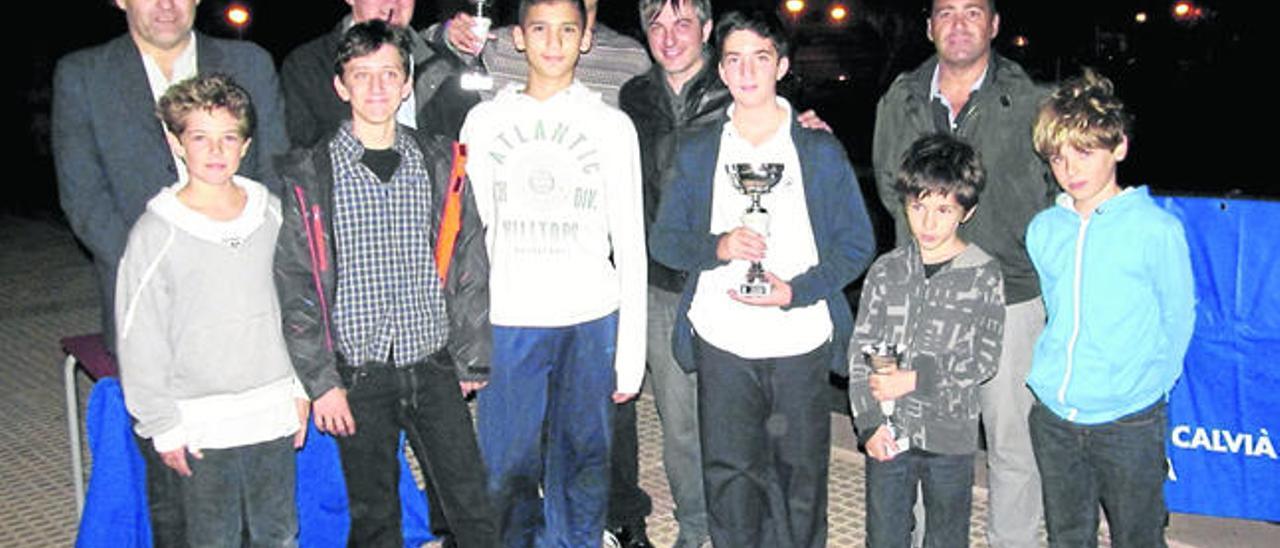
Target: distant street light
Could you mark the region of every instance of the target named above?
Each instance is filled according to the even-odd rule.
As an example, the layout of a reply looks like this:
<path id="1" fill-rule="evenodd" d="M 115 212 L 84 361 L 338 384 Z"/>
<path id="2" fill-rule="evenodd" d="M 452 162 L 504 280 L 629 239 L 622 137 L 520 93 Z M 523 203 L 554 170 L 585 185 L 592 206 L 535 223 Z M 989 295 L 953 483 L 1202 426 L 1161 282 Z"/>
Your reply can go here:
<path id="1" fill-rule="evenodd" d="M 1181 23 L 1192 25 L 1198 22 L 1205 15 L 1202 7 L 1189 0 L 1179 0 L 1172 6 L 1172 13 L 1175 20 Z"/>
<path id="2" fill-rule="evenodd" d="M 1178 0 L 1173 7 L 1173 15 L 1175 19 L 1185 21 L 1198 18 L 1202 13 L 1202 9 L 1189 0 Z"/>
<path id="3" fill-rule="evenodd" d="M 236 4 L 230 4 L 225 12 L 225 17 L 228 23 L 242 32 L 244 28 L 248 24 L 250 17 L 250 12 L 246 7 Z"/>
<path id="4" fill-rule="evenodd" d="M 786 0 L 784 3 L 784 8 L 793 18 L 797 17 L 806 7 L 804 0 Z"/>
<path id="5" fill-rule="evenodd" d="M 848 10 L 844 5 L 838 4 L 833 4 L 829 10 L 829 15 L 833 22 L 840 23 L 844 21 L 849 14 Z"/>
<path id="6" fill-rule="evenodd" d="M 1016 35 L 1012 41 L 1013 45 L 1019 48 L 1024 48 L 1030 43 L 1026 36 L 1022 35 Z"/>
<path id="7" fill-rule="evenodd" d="M 1140 23 L 1138 24 L 1146 23 L 1148 19 L 1148 16 L 1146 12 L 1140 12 L 1142 11 L 1136 13 L 1134 18 L 1135 22 Z"/>

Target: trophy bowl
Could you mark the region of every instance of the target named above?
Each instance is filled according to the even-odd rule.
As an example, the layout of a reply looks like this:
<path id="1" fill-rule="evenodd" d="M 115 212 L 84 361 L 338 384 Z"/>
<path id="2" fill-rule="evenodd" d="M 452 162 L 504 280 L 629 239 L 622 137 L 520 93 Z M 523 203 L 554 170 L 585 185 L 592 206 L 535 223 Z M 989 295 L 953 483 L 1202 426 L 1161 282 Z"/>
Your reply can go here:
<path id="1" fill-rule="evenodd" d="M 767 193 L 781 180 L 785 165 L 781 163 L 734 163 L 726 165 L 726 169 L 735 185 L 742 193 L 750 195 L 756 203 L 757 208 L 759 196 Z"/>

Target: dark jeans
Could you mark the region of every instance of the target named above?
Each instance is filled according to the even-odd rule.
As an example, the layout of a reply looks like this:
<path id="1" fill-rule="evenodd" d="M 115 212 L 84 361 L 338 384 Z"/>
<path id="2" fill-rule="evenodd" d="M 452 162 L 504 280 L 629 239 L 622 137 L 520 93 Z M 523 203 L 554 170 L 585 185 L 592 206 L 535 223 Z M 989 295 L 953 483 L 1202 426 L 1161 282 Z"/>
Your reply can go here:
<path id="1" fill-rule="evenodd" d="M 1098 507 L 1100 503 L 1108 520 L 1112 547 L 1165 547 L 1164 530 L 1167 513 L 1163 497 L 1163 483 L 1166 475 L 1165 436 L 1167 425 L 1165 402 L 1161 401 L 1147 408 L 1111 422 L 1095 425 L 1080 425 L 1065 421 L 1037 401 L 1032 408 L 1029 421 L 1034 451 L 1042 480 L 1044 505 L 1049 544 L 1053 547 L 1093 547 L 1097 545 Z"/>
<path id="2" fill-rule="evenodd" d="M 485 487 L 486 481 L 469 411 L 462 397 L 457 376 L 451 361 L 442 351 L 426 361 L 399 367 L 372 362 L 358 367 L 339 366 L 339 371 L 348 390 L 348 402 L 357 427 L 355 435 L 337 438 L 349 500 L 352 523 L 347 544 L 360 547 L 403 547 L 398 487 L 399 475 L 399 434 L 402 428 L 431 488 L 459 547 L 493 547 L 498 543 L 496 522 Z"/>
<path id="3" fill-rule="evenodd" d="M 147 504 L 154 548 L 182 547 L 186 545 L 185 517 L 180 486 L 181 477 L 173 470 L 164 464 L 155 448 L 151 439 L 141 438 L 135 432 L 134 437 L 145 464 L 146 472 Z"/>
<path id="4" fill-rule="evenodd" d="M 950 455 L 934 453 L 914 448 L 884 463 L 868 457 L 866 461 L 866 503 L 867 547 L 910 548 L 915 522 L 913 512 L 918 486 L 922 489 L 926 517 L 924 547 L 929 548 L 968 547 L 974 473 L 974 454 Z"/>
<path id="5" fill-rule="evenodd" d="M 611 528 L 625 527 L 635 531 L 644 531 L 646 518 L 652 510 L 651 498 L 639 487 L 637 415 L 636 410 L 636 399 L 616 406 L 613 421 L 613 445 L 611 453 L 611 478 L 608 504 L 607 525 Z"/>
<path id="6" fill-rule="evenodd" d="M 698 402 L 704 481 L 712 542 L 717 547 L 820 548 L 826 545 L 827 484 L 830 443 L 830 420 L 826 397 L 830 344 L 803 355 L 759 360 L 741 358 L 698 339 L 694 345 L 699 377 Z"/>
<path id="7" fill-rule="evenodd" d="M 193 475 L 181 479 L 181 489 L 186 515 L 187 547 L 218 547 L 251 546 L 256 548 L 297 546 L 298 522 L 294 497 L 296 459 L 291 435 L 274 440 L 235 448 L 202 450 L 202 459 L 187 458 Z"/>

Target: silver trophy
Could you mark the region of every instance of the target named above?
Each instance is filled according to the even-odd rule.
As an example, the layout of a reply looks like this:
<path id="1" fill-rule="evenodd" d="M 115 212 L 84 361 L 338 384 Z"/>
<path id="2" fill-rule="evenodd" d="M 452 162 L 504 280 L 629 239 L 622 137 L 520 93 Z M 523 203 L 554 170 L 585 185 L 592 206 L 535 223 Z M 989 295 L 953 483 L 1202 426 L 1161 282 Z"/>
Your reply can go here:
<path id="1" fill-rule="evenodd" d="M 781 163 L 735 163 L 724 166 L 736 189 L 751 198 L 752 203 L 742 217 L 742 225 L 765 237 L 769 235 L 769 214 L 761 205 L 761 197 L 769 192 L 781 181 L 785 165 Z M 739 295 L 758 297 L 767 296 L 771 290 L 771 286 L 764 276 L 765 272 L 761 262 L 753 261 L 746 275 L 746 279 L 739 287 Z"/>
<path id="2" fill-rule="evenodd" d="M 895 343 L 881 342 L 877 345 L 864 347 L 863 352 L 874 374 L 890 374 L 895 372 L 899 367 L 902 357 L 901 348 Z M 906 451 L 910 446 L 909 438 L 904 433 L 900 431 L 894 420 L 894 416 L 896 409 L 896 400 L 879 401 L 880 408 L 885 420 L 884 424 L 895 444 L 892 455 Z"/>

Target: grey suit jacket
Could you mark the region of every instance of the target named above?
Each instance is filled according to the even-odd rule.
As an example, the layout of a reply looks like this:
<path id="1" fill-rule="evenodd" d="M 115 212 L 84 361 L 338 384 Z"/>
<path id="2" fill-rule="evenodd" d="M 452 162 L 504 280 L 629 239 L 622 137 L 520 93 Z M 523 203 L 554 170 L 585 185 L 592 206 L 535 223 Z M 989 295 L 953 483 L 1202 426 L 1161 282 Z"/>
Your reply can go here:
<path id="1" fill-rule="evenodd" d="M 93 254 L 103 295 L 105 322 L 110 319 L 116 266 L 123 251 L 129 230 L 144 210 L 147 201 L 163 187 L 177 181 L 178 171 L 165 139 L 162 124 L 154 113 L 154 101 L 138 49 L 127 33 L 103 44 L 68 54 L 59 61 L 55 70 L 52 112 L 52 143 L 61 205 L 75 234 Z M 283 119 L 283 105 L 273 61 L 265 50 L 249 42 L 222 40 L 197 33 L 197 65 L 199 73 L 225 72 L 250 93 L 259 121 L 249 150 L 238 172 L 276 189 L 267 176 L 271 157 L 284 153 L 288 148 Z"/>

